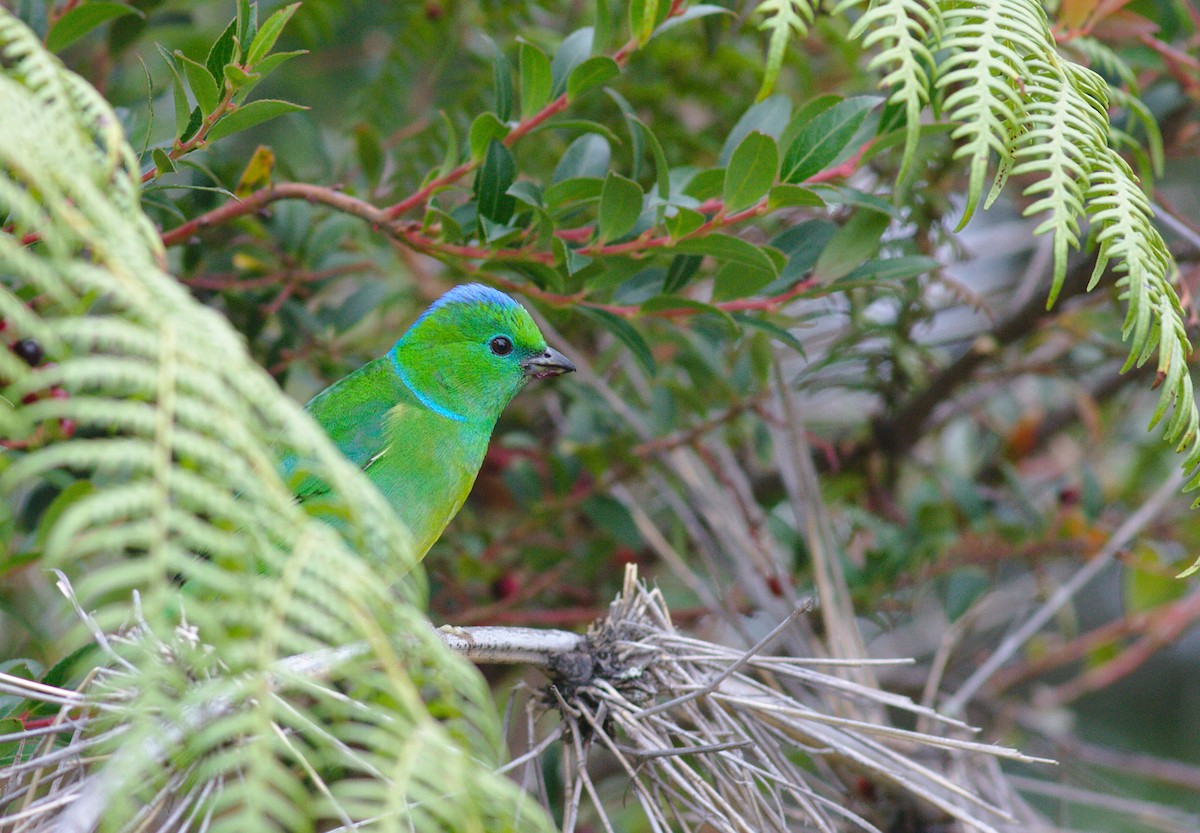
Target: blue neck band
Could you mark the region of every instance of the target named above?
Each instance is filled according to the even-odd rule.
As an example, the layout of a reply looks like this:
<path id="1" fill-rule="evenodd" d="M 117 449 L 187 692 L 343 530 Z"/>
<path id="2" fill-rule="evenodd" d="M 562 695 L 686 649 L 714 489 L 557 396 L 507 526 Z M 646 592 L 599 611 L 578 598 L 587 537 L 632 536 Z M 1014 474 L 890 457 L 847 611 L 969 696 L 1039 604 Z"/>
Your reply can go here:
<path id="1" fill-rule="evenodd" d="M 434 412 L 448 419 L 458 422 L 466 422 L 467 418 L 440 405 L 412 385 L 399 361 L 397 352 L 393 350 L 391 354 L 392 362 L 400 379 L 405 386 L 421 403 Z"/>

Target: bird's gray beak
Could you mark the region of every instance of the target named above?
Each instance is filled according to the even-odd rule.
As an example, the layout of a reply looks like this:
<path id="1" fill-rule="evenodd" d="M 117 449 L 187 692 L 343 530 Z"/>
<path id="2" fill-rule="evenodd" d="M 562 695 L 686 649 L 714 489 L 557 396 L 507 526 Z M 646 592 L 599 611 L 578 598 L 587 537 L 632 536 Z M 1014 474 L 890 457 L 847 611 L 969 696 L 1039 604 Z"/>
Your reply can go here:
<path id="1" fill-rule="evenodd" d="M 535 379 L 541 379 L 573 372 L 577 370 L 572 362 L 559 352 L 548 346 L 543 352 L 530 357 L 520 362 L 520 366 L 527 377 Z"/>

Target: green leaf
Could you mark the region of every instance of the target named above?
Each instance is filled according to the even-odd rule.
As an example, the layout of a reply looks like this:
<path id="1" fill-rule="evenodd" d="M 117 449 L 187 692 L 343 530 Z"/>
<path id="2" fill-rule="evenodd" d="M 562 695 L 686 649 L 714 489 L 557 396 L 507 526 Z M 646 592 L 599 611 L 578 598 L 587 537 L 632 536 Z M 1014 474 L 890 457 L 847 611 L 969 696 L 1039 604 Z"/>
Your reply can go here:
<path id="1" fill-rule="evenodd" d="M 561 238 L 553 237 L 552 244 L 556 261 L 562 264 L 569 275 L 574 275 L 593 263 L 593 258 L 580 254 L 565 243 Z"/>
<path id="2" fill-rule="evenodd" d="M 726 167 L 736 150 L 747 136 L 756 131 L 778 140 L 789 121 L 792 105 L 790 98 L 784 95 L 773 95 L 751 106 L 739 119 L 726 139 L 718 158 L 718 167 Z"/>
<path id="3" fill-rule="evenodd" d="M 672 294 L 677 292 L 685 286 L 697 272 L 704 258 L 699 255 L 678 254 L 673 257 L 662 286 L 662 294 Z"/>
<path id="4" fill-rule="evenodd" d="M 713 302 L 723 302 L 747 297 L 758 293 L 773 282 L 774 277 L 770 272 L 754 269 L 747 269 L 741 264 L 730 262 L 724 264 L 718 271 L 714 279 L 712 297 Z"/>
<path id="5" fill-rule="evenodd" d="M 718 197 L 724 192 L 725 168 L 711 168 L 699 172 L 690 179 L 683 190 L 685 194 L 702 202 L 706 200 Z"/>
<path id="6" fill-rule="evenodd" d="M 608 126 L 599 122 L 583 119 L 564 119 L 542 123 L 527 132 L 527 136 L 543 130 L 576 131 L 582 133 L 594 133 L 603 137 L 611 143 L 620 143 L 620 141 Z"/>
<path id="7" fill-rule="evenodd" d="M 675 250 L 680 253 L 706 255 L 712 256 L 720 260 L 738 263 L 749 268 L 763 270 L 776 275 L 775 264 L 769 256 L 758 247 L 742 239 L 722 234 L 710 234 L 710 235 L 682 240 L 675 244 Z"/>
<path id="8" fill-rule="evenodd" d="M 379 183 L 386 160 L 381 138 L 377 130 L 370 123 L 362 122 L 354 127 L 355 154 L 368 184 L 373 187 Z"/>
<path id="9" fill-rule="evenodd" d="M 200 129 L 204 119 L 202 111 L 199 104 L 190 111 L 190 115 L 184 129 L 179 134 L 178 139 L 182 142 L 188 141 Z"/>
<path id="10" fill-rule="evenodd" d="M 632 146 L 630 171 L 632 179 L 637 180 L 641 178 L 641 167 L 643 162 L 646 142 L 644 132 L 647 128 L 642 125 L 629 103 L 619 92 L 607 87 L 605 91 L 620 109 L 627 128 Z"/>
<path id="11" fill-rule="evenodd" d="M 515 161 L 510 151 L 500 142 L 493 139 L 489 145 L 482 165 L 476 178 L 475 188 L 480 216 L 499 224 L 507 223 L 514 211 L 516 199 L 507 193 L 514 182 L 516 171 Z"/>
<path id="12" fill-rule="evenodd" d="M 308 54 L 308 50 L 301 49 L 287 52 L 279 52 L 271 54 L 254 65 L 253 71 L 248 73 L 249 79 L 244 86 L 239 88 L 233 99 L 234 103 L 241 104 L 247 98 L 252 90 L 268 75 L 284 63 L 298 56 Z"/>
<path id="13" fill-rule="evenodd" d="M 785 230 L 771 240 L 769 245 L 780 251 L 787 257 L 787 261 L 778 278 L 763 289 L 764 294 L 769 295 L 779 294 L 791 288 L 808 274 L 840 228 L 829 220 L 809 220 Z"/>
<path id="14" fill-rule="evenodd" d="M 446 140 L 446 146 L 441 167 L 438 172 L 438 176 L 445 176 L 459 163 L 459 155 L 457 131 L 453 122 L 443 109 L 439 114 L 446 128 L 447 135 Z"/>
<path id="15" fill-rule="evenodd" d="M 599 240 L 603 243 L 621 237 L 633 228 L 642 210 L 644 196 L 641 188 L 636 182 L 609 171 L 602 188 L 600 198 L 598 225 Z"/>
<path id="16" fill-rule="evenodd" d="M 237 39 L 240 44 L 244 45 L 252 41 L 257 31 L 258 23 L 257 17 L 258 9 L 258 4 L 249 0 L 238 0 L 237 31 Z"/>
<path id="17" fill-rule="evenodd" d="M 596 0 L 596 9 L 592 49 L 595 54 L 603 54 L 607 49 L 611 34 L 612 22 L 611 10 L 607 0 Z"/>
<path id="18" fill-rule="evenodd" d="M 609 142 L 602 137 L 594 134 L 588 134 L 578 138 L 567 148 L 555 169 L 552 180 L 556 183 L 567 179 L 585 177 L 604 177 L 611 162 L 611 148 Z"/>
<path id="19" fill-rule="evenodd" d="M 675 27 L 694 20 L 718 14 L 736 15 L 733 9 L 711 4 L 698 4 L 694 6 L 689 6 L 683 13 L 662 21 L 653 32 L 651 37 L 656 37 Z"/>
<path id="20" fill-rule="evenodd" d="M 115 2 L 90 2 L 74 7 L 56 21 L 47 34 L 46 39 L 46 48 L 54 53 L 60 51 L 84 36 L 107 21 L 128 15 L 136 15 L 144 19 L 144 13 L 133 6 Z"/>
<path id="21" fill-rule="evenodd" d="M 653 314 L 673 310 L 688 310 L 698 314 L 709 315 L 722 324 L 727 336 L 732 337 L 736 336 L 738 332 L 738 327 L 731 315 L 715 306 L 689 298 L 676 295 L 661 295 L 644 302 L 641 306 L 642 313 Z"/>
<path id="22" fill-rule="evenodd" d="M 206 68 L 198 62 L 185 56 L 180 52 L 176 50 L 175 57 L 181 64 L 189 84 L 204 117 L 208 117 L 220 103 L 220 96 L 216 81 Z"/>
<path id="23" fill-rule="evenodd" d="M 605 328 L 627 347 L 648 376 L 655 376 L 657 368 L 653 356 L 644 339 L 630 323 L 608 311 L 585 306 L 577 306 L 573 309 Z"/>
<path id="24" fill-rule="evenodd" d="M 220 87 L 225 76 L 225 66 L 237 60 L 237 44 L 236 40 L 237 18 L 234 18 L 228 25 L 224 31 L 212 45 L 205 62 L 206 68 Z"/>
<path id="25" fill-rule="evenodd" d="M 163 46 L 156 44 L 157 49 L 171 71 L 174 78 L 172 90 L 173 95 L 175 127 L 174 131 L 175 137 L 179 138 L 188 125 L 192 109 L 188 105 L 186 93 L 174 56 Z"/>
<path id="26" fill-rule="evenodd" d="M 767 194 L 775 180 L 778 169 L 779 155 L 774 139 L 760 132 L 754 131 L 749 133 L 733 153 L 726 172 L 723 188 L 724 209 L 726 213 L 736 212 L 754 205 Z"/>
<path id="27" fill-rule="evenodd" d="M 566 92 L 569 78 L 574 69 L 586 60 L 591 53 L 594 34 L 593 27 L 585 27 L 575 31 L 565 38 L 554 55 L 551 66 L 552 88 L 551 96 L 556 97 Z"/>
<path id="28" fill-rule="evenodd" d="M 532 182 L 523 180 L 515 182 L 508 187 L 507 193 L 516 199 L 532 207 L 539 208 L 544 207 L 545 203 L 544 197 L 542 191 L 539 186 Z"/>
<path id="29" fill-rule="evenodd" d="M 824 200 L 813 191 L 798 185 L 783 184 L 772 187 L 769 192 L 768 211 L 774 211 L 780 208 L 802 206 L 823 208 L 826 204 Z"/>
<path id="30" fill-rule="evenodd" d="M 647 143 L 650 147 L 655 163 L 656 190 L 659 203 L 656 216 L 656 222 L 661 222 L 670 194 L 670 171 L 666 157 L 659 141 L 644 123 L 638 122 L 642 129 Z"/>
<path id="31" fill-rule="evenodd" d="M 825 283 L 843 277 L 878 251 L 882 235 L 892 220 L 888 215 L 870 210 L 859 210 L 834 235 L 822 252 L 813 268 L 815 280 Z"/>
<path id="32" fill-rule="evenodd" d="M 819 96 L 806 102 L 791 118 L 783 131 L 778 138 L 778 145 L 782 148 L 790 148 L 799 134 L 817 115 L 845 99 L 841 96 L 833 93 Z"/>
<path id="33" fill-rule="evenodd" d="M 820 113 L 800 131 L 795 140 L 786 153 L 783 166 L 783 179 L 790 183 L 800 183 L 822 170 L 839 156 L 861 126 L 867 114 L 880 100 L 875 96 L 858 96 L 846 99 Z"/>
<path id="34" fill-rule="evenodd" d="M 552 209 L 575 203 L 595 201 L 599 199 L 605 181 L 597 177 L 578 177 L 554 182 L 544 190 L 544 197 L 546 205 Z"/>
<path id="35" fill-rule="evenodd" d="M 208 140 L 213 141 L 259 124 L 284 114 L 310 109 L 307 107 L 281 100 L 261 99 L 249 103 L 221 118 L 208 133 Z"/>
<path id="36" fill-rule="evenodd" d="M 510 128 L 502 122 L 494 113 L 485 112 L 477 116 L 470 127 L 468 141 L 472 160 L 482 159 L 492 141 L 502 139 L 510 132 Z"/>
<path id="37" fill-rule="evenodd" d="M 543 109 L 548 103 L 552 87 L 552 77 L 550 60 L 539 48 L 529 43 L 522 43 L 519 55 L 520 89 L 520 101 L 522 118 L 527 120 Z"/>
<path id="38" fill-rule="evenodd" d="M 620 68 L 616 61 L 607 56 L 594 56 L 577 65 L 570 73 L 567 83 L 567 94 L 569 100 L 574 100 L 584 93 L 602 85 L 612 78 L 620 76 Z"/>
<path id="39" fill-rule="evenodd" d="M 687 236 L 704 224 L 705 218 L 703 214 L 690 208 L 684 207 L 676 207 L 673 215 L 667 217 L 665 223 L 668 233 L 672 239 L 678 239 Z"/>
<path id="40" fill-rule="evenodd" d="M 493 82 L 495 93 L 495 111 L 500 121 L 507 122 L 512 114 L 513 93 L 512 72 L 510 64 L 503 52 L 489 36 L 483 35 L 482 37 L 493 53 Z"/>
<path id="41" fill-rule="evenodd" d="M 176 168 L 173 161 L 167 153 L 162 148 L 155 148 L 152 152 L 152 157 L 158 176 L 167 173 L 174 172 Z"/>
<path id="42" fill-rule="evenodd" d="M 762 330 L 772 337 L 793 348 L 803 356 L 807 355 L 799 339 L 786 329 L 762 317 L 755 316 L 742 312 L 732 312 L 732 317 L 741 324 Z"/>
<path id="43" fill-rule="evenodd" d="M 252 68 L 270 53 L 283 29 L 301 4 L 297 2 L 281 8 L 271 15 L 262 25 L 257 32 L 246 53 L 246 63 L 248 67 Z"/>

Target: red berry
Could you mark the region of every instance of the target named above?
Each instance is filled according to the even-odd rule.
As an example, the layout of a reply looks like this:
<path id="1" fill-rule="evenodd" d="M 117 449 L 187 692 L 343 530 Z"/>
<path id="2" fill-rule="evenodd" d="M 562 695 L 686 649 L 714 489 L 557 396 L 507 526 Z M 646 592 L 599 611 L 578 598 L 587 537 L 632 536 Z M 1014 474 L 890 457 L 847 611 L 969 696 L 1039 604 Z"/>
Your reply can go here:
<path id="1" fill-rule="evenodd" d="M 511 573 L 507 573 L 497 578 L 493 583 L 492 588 L 492 592 L 495 598 L 502 600 L 510 598 L 516 594 L 520 588 L 520 583 L 516 577 Z"/>

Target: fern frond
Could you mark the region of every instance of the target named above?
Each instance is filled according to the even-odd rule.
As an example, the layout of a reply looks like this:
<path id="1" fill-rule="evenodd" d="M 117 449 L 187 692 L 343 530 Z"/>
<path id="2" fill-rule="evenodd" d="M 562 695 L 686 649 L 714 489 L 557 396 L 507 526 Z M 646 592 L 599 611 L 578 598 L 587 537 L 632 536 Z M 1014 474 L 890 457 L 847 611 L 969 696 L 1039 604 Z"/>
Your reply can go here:
<path id="1" fill-rule="evenodd" d="M 443 826 L 489 828 L 518 815 L 524 802 L 515 786 L 489 771 L 500 749 L 499 726 L 487 688 L 475 669 L 448 654 L 417 608 L 425 592 L 404 529 L 377 491 L 330 445 L 323 433 L 248 355 L 240 337 L 217 313 L 201 306 L 164 270 L 160 237 L 140 208 L 138 171 L 114 113 L 96 92 L 66 70 L 10 12 L 0 11 L 0 213 L 10 225 L 0 232 L 0 313 L 13 334 L 38 338 L 51 362 L 33 369 L 0 350 L 0 430 L 41 437 L 42 446 L 0 451 L 0 485 L 11 502 L 41 484 L 86 479 L 90 487 L 68 495 L 42 544 L 42 561 L 76 575 L 80 607 L 95 611 L 94 625 L 120 633 L 88 696 L 100 717 L 78 742 L 89 749 L 87 763 L 67 780 L 2 773 L 0 803 L 28 788 L 29 829 L 152 829 L 191 816 L 213 829 L 311 829 L 381 819 L 381 826 L 408 830 Z M 308 461 L 335 493 L 321 510 L 339 519 L 337 528 L 309 516 L 277 472 L 277 457 L 289 451 Z M 363 646 L 331 664 L 320 681 L 292 679 L 285 658 L 346 644 Z M 35 430 L 64 420 L 80 429 L 74 437 Z M 526 811 L 526 827 L 544 830 L 545 816 Z"/>
<path id="2" fill-rule="evenodd" d="M 1011 163 L 1013 139 L 1026 117 L 1022 85 L 1029 72 L 1026 62 L 1030 55 L 1045 55 L 1053 51 L 1046 15 L 1040 3 L 1028 0 L 972 0 L 949 5 L 943 12 L 945 32 L 940 46 L 947 54 L 937 68 L 937 87 L 949 91 L 943 105 L 948 118 L 962 124 L 950 135 L 960 142 L 954 158 L 968 158 L 970 167 L 967 200 L 959 229 L 968 223 L 980 201 L 992 153 L 997 153 L 1003 167 Z"/>
<path id="3" fill-rule="evenodd" d="M 1054 278 L 1047 304 L 1052 306 L 1060 290 L 1066 271 L 1068 248 L 1079 248 L 1080 219 L 1086 215 L 1085 192 L 1092 156 L 1105 148 L 1107 130 L 1106 89 L 1102 80 L 1089 70 L 1067 62 L 1032 58 L 1027 62 L 1028 72 L 1025 79 L 1027 126 L 1020 138 L 1011 174 L 1036 174 L 1040 176 L 1024 190 L 1024 195 L 1037 198 L 1025 209 L 1026 216 L 1048 212 L 1050 216 L 1034 229 L 1036 234 L 1054 233 Z"/>
<path id="4" fill-rule="evenodd" d="M 928 44 L 940 42 L 943 26 L 941 9 L 936 0 L 884 0 L 871 5 L 854 24 L 848 36 L 853 39 L 861 39 L 863 48 L 868 50 L 880 44 L 881 49 L 868 64 L 869 70 L 886 69 L 879 86 L 893 90 L 887 100 L 891 104 L 904 107 L 906 120 L 906 135 L 903 155 L 898 178 L 905 180 L 915 156 L 920 134 L 920 113 L 930 102 L 936 63 Z M 834 13 L 840 13 L 862 1 L 848 0 L 837 7 Z"/>
<path id="5" fill-rule="evenodd" d="M 814 19 L 816 0 L 761 0 L 755 11 L 764 18 L 758 25 L 759 30 L 769 33 L 767 55 L 764 70 L 764 77 L 757 98 L 760 102 L 771 94 L 780 71 L 787 47 L 792 38 L 801 39 L 807 36 L 808 30 Z"/>

